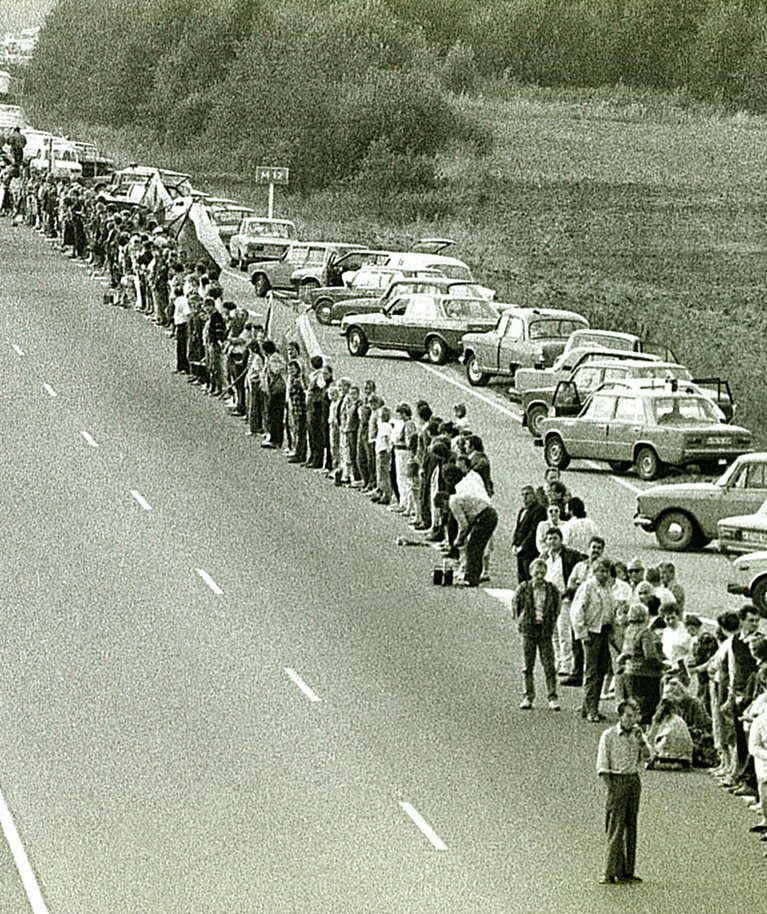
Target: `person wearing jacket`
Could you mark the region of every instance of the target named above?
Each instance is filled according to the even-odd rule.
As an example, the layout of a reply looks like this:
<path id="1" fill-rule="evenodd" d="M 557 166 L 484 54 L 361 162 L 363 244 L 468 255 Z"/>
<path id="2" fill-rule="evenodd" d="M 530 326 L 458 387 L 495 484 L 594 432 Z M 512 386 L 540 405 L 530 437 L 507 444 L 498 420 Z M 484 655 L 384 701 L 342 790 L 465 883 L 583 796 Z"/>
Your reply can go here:
<path id="1" fill-rule="evenodd" d="M 536 653 L 540 655 L 547 686 L 549 710 L 559 711 L 553 641 L 559 615 L 561 599 L 558 589 L 546 579 L 547 565 L 545 559 L 537 558 L 530 563 L 531 580 L 521 583 L 515 593 L 512 606 L 522 640 L 523 660 L 524 696 L 520 708 L 524 710 L 531 709 L 535 698 L 534 672 Z"/>
<path id="2" fill-rule="evenodd" d="M 538 555 L 536 544 L 536 535 L 538 524 L 547 517 L 545 509 L 536 498 L 535 490 L 531 485 L 527 485 L 522 488 L 523 505 L 518 514 L 512 541 L 512 547 L 517 559 L 517 568 L 518 580 L 520 584 L 529 579 L 529 565 Z"/>

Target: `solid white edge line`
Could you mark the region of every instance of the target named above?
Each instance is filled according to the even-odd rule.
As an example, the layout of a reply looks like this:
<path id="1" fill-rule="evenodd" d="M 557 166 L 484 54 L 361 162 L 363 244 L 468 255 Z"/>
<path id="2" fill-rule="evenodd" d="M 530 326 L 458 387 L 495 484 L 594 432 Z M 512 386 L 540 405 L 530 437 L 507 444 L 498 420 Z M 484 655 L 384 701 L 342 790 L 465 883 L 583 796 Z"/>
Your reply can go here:
<path id="1" fill-rule="evenodd" d="M 58 396 L 58 392 L 48 383 L 44 383 L 43 386 L 44 390 L 53 398 L 55 398 Z"/>
<path id="2" fill-rule="evenodd" d="M 212 591 L 217 595 L 221 595 L 223 591 L 210 575 L 204 569 L 197 568 L 196 571 L 201 578 Z"/>
<path id="3" fill-rule="evenodd" d="M 519 414 L 496 402 L 478 391 L 447 375 L 430 365 L 425 364 L 421 362 L 416 362 L 419 367 L 432 373 L 451 384 L 474 396 L 508 416 L 517 422 L 521 423 L 522 419 Z"/>
<path id="4" fill-rule="evenodd" d="M 417 810 L 409 802 L 399 801 L 400 806 L 420 830 L 437 850 L 444 851 L 448 849 L 446 844 L 443 842 L 432 828 L 423 818 Z"/>
<path id="5" fill-rule="evenodd" d="M 312 702 L 320 702 L 321 700 L 316 694 L 302 679 L 292 668 L 284 668 L 284 671 L 289 677 L 307 697 Z"/>
<path id="6" fill-rule="evenodd" d="M 98 444 L 88 432 L 83 429 L 80 433 L 83 438 L 92 448 L 96 449 L 100 446 Z"/>
<path id="7" fill-rule="evenodd" d="M 24 356 L 24 352 L 23 351 L 18 345 L 14 344 L 12 344 L 12 349 L 20 356 Z"/>
<path id="8" fill-rule="evenodd" d="M 643 489 L 634 485 L 626 480 L 624 480 L 618 477 L 611 475 L 609 478 L 614 482 L 626 488 L 635 494 L 642 493 Z"/>
<path id="9" fill-rule="evenodd" d="M 48 909 L 42 897 L 37 881 L 18 833 L 13 819 L 1 791 L 0 793 L 0 822 L 7 842 L 11 851 L 33 914 L 48 914 Z"/>
<path id="10" fill-rule="evenodd" d="M 130 493 L 140 506 L 143 510 L 147 511 L 151 510 L 151 506 L 137 490 L 130 490 Z"/>

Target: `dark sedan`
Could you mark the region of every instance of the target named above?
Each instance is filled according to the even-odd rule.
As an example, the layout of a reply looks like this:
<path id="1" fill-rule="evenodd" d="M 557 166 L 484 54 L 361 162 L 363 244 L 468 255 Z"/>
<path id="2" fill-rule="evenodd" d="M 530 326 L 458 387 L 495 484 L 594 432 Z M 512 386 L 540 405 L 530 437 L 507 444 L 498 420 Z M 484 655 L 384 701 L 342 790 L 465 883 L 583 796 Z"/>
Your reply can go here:
<path id="1" fill-rule="evenodd" d="M 461 336 L 470 331 L 482 332 L 495 326 L 499 317 L 499 307 L 484 299 L 473 299 L 424 294 L 416 294 L 396 298 L 383 312 L 368 314 L 349 314 L 341 321 L 341 333 L 346 337 L 349 353 L 355 356 L 364 356 L 370 348 L 405 351 L 412 359 L 420 358 L 425 354 L 432 363 L 441 364 L 457 357 L 461 347 Z"/>

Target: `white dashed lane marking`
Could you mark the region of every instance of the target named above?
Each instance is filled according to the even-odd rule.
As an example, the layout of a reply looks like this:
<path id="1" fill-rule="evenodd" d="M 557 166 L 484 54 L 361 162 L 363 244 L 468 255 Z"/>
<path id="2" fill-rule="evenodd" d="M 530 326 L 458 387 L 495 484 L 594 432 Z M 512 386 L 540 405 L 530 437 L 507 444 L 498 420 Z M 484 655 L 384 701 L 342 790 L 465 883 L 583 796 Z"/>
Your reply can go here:
<path id="1" fill-rule="evenodd" d="M 298 687 L 311 702 L 320 702 L 321 700 L 315 693 L 292 668 L 284 668 L 284 671 L 289 677 Z"/>
<path id="2" fill-rule="evenodd" d="M 221 595 L 223 591 L 211 576 L 209 573 L 202 569 L 197 568 L 196 571 L 205 584 L 217 595 Z"/>
<path id="3" fill-rule="evenodd" d="M 35 876 L 20 838 L 13 819 L 2 793 L 0 793 L 0 821 L 6 840 L 11 851 L 33 914 L 48 914 L 48 909 L 43 899 Z"/>
<path id="4" fill-rule="evenodd" d="M 94 439 L 88 432 L 83 430 L 80 433 L 83 438 L 88 444 L 92 449 L 98 449 L 99 445 Z"/>
<path id="5" fill-rule="evenodd" d="M 20 356 L 24 356 L 24 351 L 18 345 L 14 344 L 12 344 L 12 349 Z"/>
<path id="6" fill-rule="evenodd" d="M 136 490 L 130 490 L 130 493 L 144 511 L 151 511 L 151 506 L 141 494 L 141 493 Z"/>
<path id="7" fill-rule="evenodd" d="M 47 394 L 52 398 L 58 397 L 58 393 L 49 383 L 43 383 L 43 387 Z"/>
<path id="8" fill-rule="evenodd" d="M 447 851 L 447 846 L 415 808 L 410 803 L 401 801 L 400 800 L 399 805 L 419 829 L 436 849 L 442 851 Z"/>
<path id="9" fill-rule="evenodd" d="M 497 402 L 489 397 L 438 370 L 433 366 L 418 362 L 417 365 L 421 368 L 434 374 L 438 377 L 457 387 L 489 405 L 519 423 L 523 420 L 519 414 Z"/>

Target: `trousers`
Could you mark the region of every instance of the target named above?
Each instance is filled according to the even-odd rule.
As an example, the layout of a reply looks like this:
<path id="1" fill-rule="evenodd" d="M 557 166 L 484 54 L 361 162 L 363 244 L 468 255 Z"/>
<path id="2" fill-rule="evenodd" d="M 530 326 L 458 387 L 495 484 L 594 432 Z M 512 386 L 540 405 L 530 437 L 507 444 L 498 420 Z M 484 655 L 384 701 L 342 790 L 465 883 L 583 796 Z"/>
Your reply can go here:
<path id="1" fill-rule="evenodd" d="M 607 775 L 606 821 L 607 853 L 605 875 L 620 877 L 633 876 L 635 867 L 638 815 L 641 791 L 641 782 L 638 774 L 616 775 Z"/>

